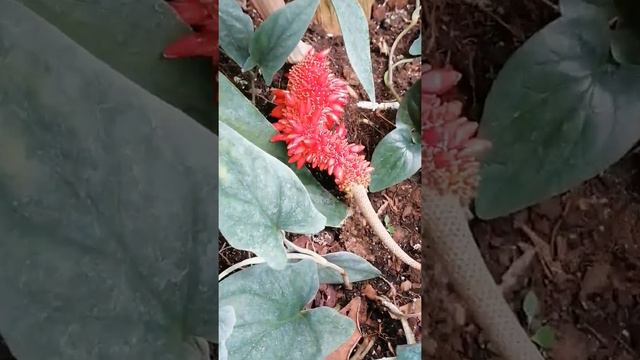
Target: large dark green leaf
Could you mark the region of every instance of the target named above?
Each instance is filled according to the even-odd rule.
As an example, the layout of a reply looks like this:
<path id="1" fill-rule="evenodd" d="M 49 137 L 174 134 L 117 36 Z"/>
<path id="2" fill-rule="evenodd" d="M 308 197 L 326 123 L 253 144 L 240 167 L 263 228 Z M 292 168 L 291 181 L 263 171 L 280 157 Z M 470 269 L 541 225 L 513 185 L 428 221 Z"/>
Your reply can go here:
<path id="1" fill-rule="evenodd" d="M 228 125 L 245 138 L 269 154 L 277 158 L 283 163 L 287 163 L 288 159 L 285 146 L 282 142 L 271 142 L 270 140 L 276 133 L 275 129 L 253 105 L 223 74 L 219 74 L 220 120 Z M 296 169 L 294 164 L 288 165 L 296 174 L 305 187 L 314 205 L 327 219 L 327 226 L 338 227 L 347 216 L 347 206 L 338 200 L 319 184 L 307 168 Z"/>
<path id="2" fill-rule="evenodd" d="M 314 234 L 321 231 L 326 226 L 326 218 L 314 208 L 309 196 L 303 185 L 291 169 L 247 140 L 222 121 L 220 125 L 220 175 L 220 202 L 225 205 L 219 209 L 220 230 L 232 247 L 250 251 L 265 259 L 270 266 L 279 269 L 285 268 L 287 260 L 284 245 L 284 232 Z"/>
<path id="3" fill-rule="evenodd" d="M 371 57 L 370 52 L 369 29 L 368 22 L 363 10 L 358 1 L 350 0 L 332 0 L 331 2 L 335 10 L 344 40 L 346 50 L 350 64 L 361 83 L 371 101 L 375 103 L 375 87 L 373 78 Z"/>
<path id="4" fill-rule="evenodd" d="M 166 60 L 161 57 L 164 48 L 191 30 L 180 21 L 164 0 L 128 0 L 124 1 L 102 0 L 81 1 L 75 0 L 17 0 L 45 19 L 87 50 L 152 93 L 180 109 L 211 129 L 215 129 L 217 115 L 213 103 L 213 74 L 210 59 L 196 59 Z"/>
<path id="5" fill-rule="evenodd" d="M 421 81 L 419 80 L 406 92 L 396 116 L 396 124 L 397 128 L 385 136 L 377 146 L 372 156 L 372 165 L 374 169 L 371 180 L 370 191 L 376 192 L 398 183 L 410 177 L 420 169 L 421 165 L 420 112 Z"/>
<path id="6" fill-rule="evenodd" d="M 0 295 L 0 331 L 15 356 L 21 360 L 77 360 L 98 359 L 149 360 L 202 359 L 195 336 L 217 339 L 217 191 L 217 137 L 185 115 L 105 65 L 26 8 L 11 0 L 0 1 L 0 162 Z"/>
<path id="7" fill-rule="evenodd" d="M 409 50 L 409 54 L 413 56 L 417 56 L 421 55 L 421 49 L 422 41 L 421 34 L 419 34 L 419 36 L 415 39 L 411 45 Z"/>
<path id="8" fill-rule="evenodd" d="M 565 17 L 588 17 L 597 16 L 608 20 L 608 19 L 617 14 L 614 2 L 615 0 L 560 0 L 559 3 L 562 15 Z"/>
<path id="9" fill-rule="evenodd" d="M 235 326 L 236 318 L 234 309 L 231 305 L 227 305 L 219 308 L 219 351 L 218 356 L 219 360 L 228 360 L 228 351 L 226 346 L 226 342 L 233 332 L 233 327 Z"/>
<path id="10" fill-rule="evenodd" d="M 256 30 L 250 44 L 250 58 L 244 66 L 244 70 L 248 70 L 257 64 L 262 72 L 265 82 L 270 85 L 274 75 L 285 63 L 287 58 L 295 48 L 298 43 L 306 31 L 314 15 L 320 0 L 295 0 L 288 3 L 282 8 L 271 14 Z"/>
<path id="11" fill-rule="evenodd" d="M 421 97 L 421 80 L 418 80 L 411 86 L 404 96 L 396 115 L 396 126 L 401 127 L 408 127 L 412 129 L 416 129 L 418 133 L 421 125 L 420 109 Z"/>
<path id="12" fill-rule="evenodd" d="M 601 172 L 625 154 L 640 137 L 640 67 L 614 64 L 609 53 L 610 33 L 601 20 L 586 18 L 560 18 L 536 34 L 515 53 L 500 73 L 487 99 L 479 136 L 493 141 L 493 148 L 485 159 L 476 207 L 479 216 L 485 219 L 504 215 L 560 193 Z"/>
<path id="13" fill-rule="evenodd" d="M 402 181 L 410 177 L 420 169 L 421 165 L 421 144 L 413 141 L 411 129 L 404 127 L 400 127 L 395 129 L 390 133 L 385 136 L 377 146 L 372 157 L 372 165 L 374 168 L 371 179 L 370 188 L 370 192 L 378 192 Z"/>
<path id="14" fill-rule="evenodd" d="M 230 58 L 234 60 L 238 65 L 242 67 L 250 56 L 249 52 L 249 48 L 253 31 L 253 23 L 251 18 L 243 12 L 237 0 L 220 0 L 219 9 L 219 42 L 220 46 Z"/>
<path id="15" fill-rule="evenodd" d="M 237 320 L 227 344 L 230 360 L 260 359 L 265 360 L 298 359 L 311 360 L 322 360 L 350 337 L 355 329 L 355 325 L 352 320 L 327 307 L 304 310 L 304 306 L 312 300 L 319 288 L 318 275 L 315 264 L 309 260 L 287 265 L 285 270 L 277 271 L 263 264 L 254 266 L 231 275 L 220 283 L 220 305 L 234 307 Z"/>
<path id="16" fill-rule="evenodd" d="M 398 346 L 397 351 L 397 360 L 417 360 L 421 359 L 421 343 L 409 345 L 402 345 Z"/>

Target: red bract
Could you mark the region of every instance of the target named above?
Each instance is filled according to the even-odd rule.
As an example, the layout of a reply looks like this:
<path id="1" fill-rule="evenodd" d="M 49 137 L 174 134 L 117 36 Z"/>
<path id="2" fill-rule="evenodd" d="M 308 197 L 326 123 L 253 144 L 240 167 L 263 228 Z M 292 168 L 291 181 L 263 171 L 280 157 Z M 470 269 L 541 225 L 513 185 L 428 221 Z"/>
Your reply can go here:
<path id="1" fill-rule="evenodd" d="M 217 44 L 218 32 L 217 26 L 218 8 L 218 0 L 175 0 L 169 3 L 184 22 L 192 26 L 197 32 L 187 35 L 168 46 L 164 52 L 164 56 L 168 58 L 177 58 L 197 56 L 211 57 L 216 65 L 218 60 L 218 48 Z"/>
<path id="2" fill-rule="evenodd" d="M 276 106 L 270 114 L 280 120 L 273 125 L 278 132 L 271 141 L 285 141 L 290 163 L 296 163 L 298 169 L 307 163 L 312 167 L 328 171 L 329 175 L 334 175 L 336 183 L 341 191 L 348 191 L 351 185 L 358 184 L 368 186 L 370 179 L 370 174 L 373 169 L 361 153 L 365 146 L 348 143 L 347 132 L 341 118 L 348 100 L 347 83 L 334 76 L 330 71 L 327 60 L 328 49 L 321 52 L 311 50 L 302 62 L 292 67 L 288 75 L 289 80 L 287 90 L 272 89 Z"/>
<path id="3" fill-rule="evenodd" d="M 469 121 L 466 117 L 461 117 L 462 103 L 458 101 L 444 101 L 439 97 L 451 90 L 461 78 L 461 74 L 449 68 L 433 69 L 427 66 L 422 72 L 422 107 L 421 112 L 422 124 L 423 158 L 423 180 L 428 188 L 433 189 L 443 194 L 450 193 L 459 197 L 463 205 L 468 205 L 473 197 L 478 186 L 480 164 L 477 158 L 491 146 L 489 141 L 474 138 L 479 124 Z"/>

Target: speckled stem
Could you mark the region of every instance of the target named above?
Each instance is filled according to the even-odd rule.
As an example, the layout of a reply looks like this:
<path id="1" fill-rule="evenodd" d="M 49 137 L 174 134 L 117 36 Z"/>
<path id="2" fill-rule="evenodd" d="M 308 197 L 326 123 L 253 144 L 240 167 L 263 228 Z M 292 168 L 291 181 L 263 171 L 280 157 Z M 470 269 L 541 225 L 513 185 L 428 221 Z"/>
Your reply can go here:
<path id="1" fill-rule="evenodd" d="M 448 272 L 458 292 L 467 303 L 478 324 L 488 335 L 489 339 L 496 347 L 502 357 L 506 360 L 544 360 L 508 305 L 485 264 L 468 225 L 466 215 L 457 198 L 451 195 L 443 196 L 423 188 L 423 217 L 423 231 L 436 253 L 428 255 L 440 259 Z"/>
<path id="2" fill-rule="evenodd" d="M 421 268 L 421 264 L 412 258 L 396 243 L 380 220 L 369 199 L 367 189 L 361 185 L 354 185 L 349 188 L 349 193 L 353 198 L 354 202 L 358 207 L 375 234 L 392 253 L 402 261 L 413 268 L 420 270 Z"/>

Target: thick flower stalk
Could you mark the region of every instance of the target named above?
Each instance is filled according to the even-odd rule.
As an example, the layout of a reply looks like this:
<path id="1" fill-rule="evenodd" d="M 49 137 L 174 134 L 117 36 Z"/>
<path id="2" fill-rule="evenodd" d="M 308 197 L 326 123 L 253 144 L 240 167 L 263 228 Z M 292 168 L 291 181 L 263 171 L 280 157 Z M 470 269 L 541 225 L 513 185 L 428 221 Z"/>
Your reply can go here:
<path id="1" fill-rule="evenodd" d="M 288 75 L 288 85 L 286 90 L 278 89 L 272 90 L 276 106 L 270 114 L 279 120 L 273 125 L 279 133 L 272 137 L 272 141 L 282 141 L 286 143 L 290 163 L 296 163 L 298 168 L 307 165 L 327 172 L 334 177 L 338 188 L 347 194 L 361 210 L 374 232 L 393 253 L 410 266 L 420 270 L 420 264 L 407 255 L 392 238 L 378 217 L 368 198 L 366 189 L 370 181 L 370 175 L 373 169 L 362 153 L 364 146 L 347 142 L 347 131 L 342 119 L 349 95 L 346 82 L 334 76 L 329 69 L 327 55 L 330 49 L 320 52 L 311 49 L 301 62 L 292 67 Z"/>
<path id="2" fill-rule="evenodd" d="M 421 111 L 422 131 L 423 180 L 428 188 L 435 190 L 441 194 L 449 193 L 458 197 L 464 206 L 468 206 L 476 191 L 479 181 L 478 175 L 480 166 L 478 159 L 480 155 L 490 148 L 490 143 L 486 140 L 475 138 L 478 126 L 477 122 L 472 122 L 461 116 L 463 104 L 459 101 L 444 101 L 441 96 L 452 90 L 461 78 L 461 74 L 451 69 L 431 69 L 425 65 L 422 76 L 422 107 Z"/>
<path id="3" fill-rule="evenodd" d="M 432 69 L 427 66 L 422 71 L 422 109 L 423 165 L 423 229 L 433 253 L 443 264 L 456 288 L 491 341 L 505 360 L 543 360 L 510 308 L 484 262 L 468 224 L 468 219 L 464 210 L 474 197 L 479 181 L 479 156 L 490 147 L 490 142 L 475 137 L 477 124 L 461 116 L 462 104 L 458 101 L 448 101 L 444 99 L 461 78 L 461 74 L 449 68 Z"/>
<path id="4" fill-rule="evenodd" d="M 368 186 L 373 168 L 361 153 L 365 146 L 348 143 L 346 128 L 341 119 L 348 100 L 347 83 L 330 73 L 326 57 L 329 50 L 318 52 L 311 50 L 302 62 L 293 67 L 289 73 L 287 90 L 277 89 L 272 90 L 276 106 L 270 115 L 279 119 L 274 125 L 278 132 L 271 141 L 285 141 L 290 162 L 295 163 L 299 169 L 306 164 L 327 172 L 335 177 L 335 181 L 341 191 L 348 192 L 353 185 Z"/>

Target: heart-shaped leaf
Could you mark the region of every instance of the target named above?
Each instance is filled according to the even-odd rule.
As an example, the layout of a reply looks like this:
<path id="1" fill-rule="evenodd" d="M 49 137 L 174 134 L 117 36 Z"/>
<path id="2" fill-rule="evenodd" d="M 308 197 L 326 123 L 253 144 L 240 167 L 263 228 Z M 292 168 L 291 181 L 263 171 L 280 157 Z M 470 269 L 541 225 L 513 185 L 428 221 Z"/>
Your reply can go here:
<path id="1" fill-rule="evenodd" d="M 98 359 L 149 360 L 202 359 L 196 336 L 217 339 L 217 193 L 216 136 L 180 111 L 152 95 L 81 48 L 61 32 L 14 0 L 0 1 L 0 130 L 0 254 L 0 331 L 14 355 L 21 360 L 75 360 Z"/>
<path id="2" fill-rule="evenodd" d="M 320 0 L 295 0 L 288 3 L 282 8 L 271 14 L 256 30 L 250 44 L 250 54 L 249 65 L 244 65 L 244 70 L 248 70 L 255 65 L 258 65 L 262 71 L 263 77 L 267 85 L 271 84 L 273 76 L 285 63 L 287 58 L 295 48 L 298 43 L 306 31 L 314 15 Z"/>
<path id="3" fill-rule="evenodd" d="M 192 59 L 168 60 L 162 59 L 161 54 L 167 45 L 191 31 L 176 15 L 164 0 L 140 0 L 123 2 L 108 0 L 79 1 L 75 0 L 17 0 L 21 3 L 62 31 L 75 42 L 109 65 L 152 93 L 185 112 L 207 127 L 215 131 L 217 125 L 215 119 L 217 113 L 213 105 L 212 69 L 210 59 Z"/>
<path id="4" fill-rule="evenodd" d="M 371 192 L 377 192 L 383 190 L 408 178 L 417 172 L 421 166 L 421 144 L 414 142 L 411 129 L 404 127 L 400 127 L 395 129 L 390 133 L 385 136 L 377 146 L 372 157 L 372 166 L 374 167 L 369 188 Z"/>
<path id="5" fill-rule="evenodd" d="M 250 42 L 253 35 L 253 23 L 251 18 L 243 12 L 237 0 L 220 0 L 219 17 L 220 21 L 219 26 L 219 42 L 220 46 L 231 59 L 235 61 L 238 65 L 242 67 L 250 56 L 249 51 Z"/>
<path id="6" fill-rule="evenodd" d="M 326 218 L 315 209 L 305 188 L 291 169 L 244 138 L 225 123 L 220 123 L 220 137 L 219 141 L 220 153 L 219 168 L 220 200 L 223 205 L 219 210 L 220 230 L 231 246 L 238 249 L 251 251 L 265 259 L 270 266 L 280 269 L 285 268 L 287 260 L 284 244 L 284 232 L 313 234 L 321 231 L 326 223 Z"/>
<path id="7" fill-rule="evenodd" d="M 368 96 L 371 102 L 375 102 L 375 87 L 373 77 L 370 51 L 369 28 L 367 19 L 359 2 L 351 0 L 332 0 L 331 2 L 335 10 L 343 37 L 348 58 L 352 68 L 360 81 Z"/>
<path id="8" fill-rule="evenodd" d="M 241 359 L 257 359 L 270 360 L 291 359 L 322 360 L 352 335 L 355 325 L 352 320 L 327 307 L 304 310 L 304 306 L 312 300 L 319 288 L 318 275 L 315 264 L 308 259 L 288 265 L 285 270 L 279 271 L 260 264 L 231 275 L 220 283 L 220 306 L 232 306 L 235 310 L 237 319 L 233 332 L 227 342 L 230 360 Z"/>
<path id="9" fill-rule="evenodd" d="M 617 13 L 614 2 L 614 0 L 560 0 L 559 3 L 562 16 L 567 17 L 591 17 L 596 16 L 607 20 L 616 15 Z"/>
<path id="10" fill-rule="evenodd" d="M 226 346 L 226 342 L 232 334 L 236 321 L 235 311 L 232 306 L 227 305 L 220 308 L 219 311 L 219 360 L 228 360 L 228 350 Z"/>
<path id="11" fill-rule="evenodd" d="M 397 347 L 397 360 L 417 360 L 421 359 L 421 343 L 409 345 L 401 345 Z"/>
<path id="12" fill-rule="evenodd" d="M 421 81 L 417 80 L 406 93 L 401 103 L 396 116 L 396 124 L 397 128 L 385 136 L 377 146 L 372 156 L 372 165 L 374 169 L 369 187 L 371 192 L 380 191 L 409 178 L 419 170 L 421 166 L 420 117 Z"/>
<path id="13" fill-rule="evenodd" d="M 420 33 L 419 35 L 414 41 L 411 45 L 409 50 L 409 54 L 413 56 L 417 56 L 421 55 L 421 46 L 422 42 L 421 35 Z"/>
<path id="14" fill-rule="evenodd" d="M 612 31 L 611 52 L 616 61 L 621 64 L 629 64 L 640 65 L 640 33 L 636 33 L 634 29 L 628 26 L 624 25 L 621 27 Z"/>
<path id="15" fill-rule="evenodd" d="M 418 80 L 413 84 L 405 94 L 403 98 L 397 113 L 395 122 L 397 127 L 405 126 L 416 130 L 419 134 L 421 126 L 420 108 L 421 100 L 421 80 Z"/>
<path id="16" fill-rule="evenodd" d="M 484 160 L 476 208 L 479 217 L 485 219 L 505 215 L 567 190 L 601 172 L 624 155 L 640 137 L 640 102 L 636 101 L 640 90 L 640 66 L 614 64 L 609 53 L 610 33 L 605 23 L 593 18 L 560 18 L 536 34 L 517 51 L 502 69 L 487 98 L 479 135 L 494 144 Z"/>
<path id="17" fill-rule="evenodd" d="M 348 252 L 336 252 L 322 256 L 327 260 L 332 263 L 339 266 L 346 271 L 351 282 L 357 282 L 375 278 L 381 275 L 381 272 L 367 261 L 355 254 Z M 327 267 L 318 266 L 319 279 L 320 283 L 335 284 L 343 284 L 343 277 L 335 270 Z"/>
<path id="18" fill-rule="evenodd" d="M 245 138 L 269 154 L 286 164 L 288 160 L 285 145 L 281 142 L 271 142 L 270 140 L 277 132 L 268 121 L 253 105 L 223 74 L 219 74 L 220 104 L 219 111 L 220 121 L 224 122 Z M 347 215 L 347 207 L 319 184 L 307 168 L 296 169 L 295 164 L 287 165 L 294 171 L 307 190 L 315 207 L 327 218 L 327 226 L 339 227 Z"/>

